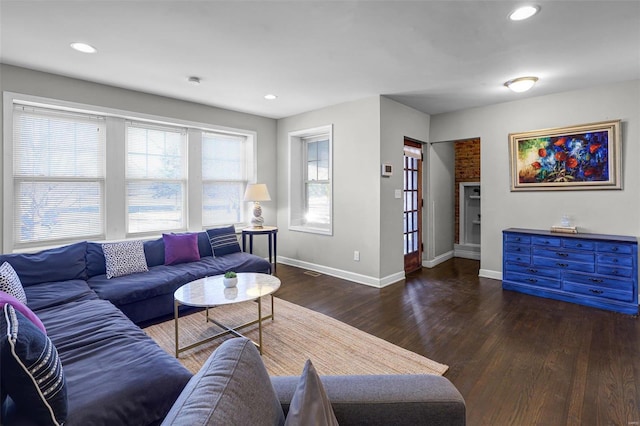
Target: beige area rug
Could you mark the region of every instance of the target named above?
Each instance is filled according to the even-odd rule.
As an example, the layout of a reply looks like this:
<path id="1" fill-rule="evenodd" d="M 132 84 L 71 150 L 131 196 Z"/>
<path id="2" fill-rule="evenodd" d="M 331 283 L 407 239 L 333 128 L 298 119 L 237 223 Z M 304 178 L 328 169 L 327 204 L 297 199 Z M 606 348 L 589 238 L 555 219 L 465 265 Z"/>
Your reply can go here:
<path id="1" fill-rule="evenodd" d="M 402 348 L 327 316 L 274 297 L 276 319 L 263 321 L 263 359 L 270 376 L 300 375 L 306 359 L 310 359 L 320 375 L 387 374 L 444 374 L 449 367 Z M 207 321 L 203 311 L 179 318 L 180 343 L 182 347 L 221 331 L 219 327 Z M 236 326 L 257 318 L 257 302 L 245 302 L 239 304 L 220 306 L 210 310 L 210 317 L 225 325 Z M 180 354 L 180 362 L 194 374 L 214 350 L 228 337 L 224 336 Z M 174 321 L 170 320 L 144 329 L 165 351 L 175 356 L 174 332 Z M 242 330 L 243 334 L 255 341 L 259 340 L 257 323 Z M 270 300 L 267 295 L 263 300 L 263 317 L 271 312 Z"/>

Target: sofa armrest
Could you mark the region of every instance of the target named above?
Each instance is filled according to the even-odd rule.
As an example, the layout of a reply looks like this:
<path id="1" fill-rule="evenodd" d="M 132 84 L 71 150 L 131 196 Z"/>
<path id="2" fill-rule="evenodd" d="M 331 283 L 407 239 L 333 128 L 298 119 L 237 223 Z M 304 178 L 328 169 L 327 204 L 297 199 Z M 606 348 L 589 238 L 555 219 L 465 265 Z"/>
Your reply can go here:
<path id="1" fill-rule="evenodd" d="M 322 376 L 321 379 L 340 426 L 361 424 L 372 425 L 422 425 L 427 424 L 435 426 L 444 425 L 451 426 L 466 425 L 466 409 L 464 399 L 452 383 L 446 378 L 435 375 L 358 375 L 356 376 Z M 292 397 L 299 381 L 299 377 L 280 377 L 272 376 L 271 380 L 286 415 Z"/>

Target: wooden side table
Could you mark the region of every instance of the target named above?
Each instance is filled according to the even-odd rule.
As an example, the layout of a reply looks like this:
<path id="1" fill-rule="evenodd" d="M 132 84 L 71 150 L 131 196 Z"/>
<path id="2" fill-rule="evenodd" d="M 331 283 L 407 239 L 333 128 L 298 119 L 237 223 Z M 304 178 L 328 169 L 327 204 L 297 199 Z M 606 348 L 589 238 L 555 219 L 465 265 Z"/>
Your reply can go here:
<path id="1" fill-rule="evenodd" d="M 277 236 L 278 228 L 273 226 L 264 226 L 261 228 L 253 228 L 251 227 L 242 229 L 242 248 L 243 252 L 247 252 L 246 247 L 246 236 L 249 235 L 249 253 L 253 253 L 253 235 L 268 235 L 268 244 L 269 262 L 273 264 L 274 271 L 276 269 L 277 253 Z M 273 254 L 273 263 L 272 260 L 272 252 Z"/>

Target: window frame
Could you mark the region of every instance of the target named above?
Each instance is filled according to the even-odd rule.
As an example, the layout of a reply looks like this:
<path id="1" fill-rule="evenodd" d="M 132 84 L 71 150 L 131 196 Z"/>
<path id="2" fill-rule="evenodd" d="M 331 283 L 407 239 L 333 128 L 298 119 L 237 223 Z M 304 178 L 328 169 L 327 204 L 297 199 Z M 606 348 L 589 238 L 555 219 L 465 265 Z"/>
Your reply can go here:
<path id="1" fill-rule="evenodd" d="M 333 144 L 333 124 L 297 131 L 289 132 L 289 172 L 288 181 L 289 191 L 288 230 L 325 235 L 333 235 Z M 328 160 L 328 179 L 320 183 L 328 184 L 329 198 L 329 224 L 323 224 L 316 222 L 308 222 L 306 218 L 308 208 L 307 185 L 311 182 L 318 182 L 320 181 L 308 181 L 308 147 L 306 143 L 327 140 L 329 147 Z"/>
<path id="2" fill-rule="evenodd" d="M 238 182 L 242 184 L 241 194 L 244 194 L 247 185 L 251 183 L 256 183 L 256 159 L 255 150 L 251 141 L 251 135 L 217 131 L 201 131 L 201 157 L 203 161 L 199 162 L 204 168 L 204 140 L 206 134 L 213 134 L 243 138 L 242 142 L 243 160 L 243 171 L 241 179 L 205 179 L 204 169 L 201 174 L 201 181 L 202 189 L 201 193 L 202 199 L 201 205 L 202 223 L 202 227 L 213 227 L 227 225 L 229 224 L 225 222 L 221 222 L 209 223 L 205 221 L 205 216 L 204 212 L 205 206 L 205 196 L 204 192 L 207 184 L 223 183 L 228 182 Z M 232 222 L 235 226 L 240 227 L 248 223 L 250 219 L 248 206 L 244 201 L 241 195 L 239 211 L 240 213 L 240 222 Z"/>
<path id="3" fill-rule="evenodd" d="M 187 231 L 188 227 L 188 168 L 189 162 L 187 146 L 188 144 L 187 129 L 179 126 L 160 125 L 138 121 L 125 120 L 125 150 L 126 154 L 125 175 L 125 203 L 126 237 L 130 238 L 151 235 L 155 235 L 161 232 Z M 163 131 L 179 133 L 181 137 L 181 152 L 180 159 L 182 172 L 181 177 L 176 179 L 142 178 L 133 178 L 128 175 L 129 148 L 129 128 L 137 128 L 149 130 Z M 129 183 L 162 183 L 179 184 L 181 188 L 181 221 L 180 226 L 173 228 L 163 228 L 151 230 L 145 230 L 133 232 L 131 228 L 130 198 L 128 194 Z M 147 151 L 147 158 L 150 154 Z"/>
<path id="4" fill-rule="evenodd" d="M 2 194 L 3 216 L 0 237 L 3 253 L 9 253 L 49 248 L 84 240 L 100 242 L 107 241 L 161 237 L 161 231 L 147 235 L 137 234 L 130 236 L 126 233 L 127 219 L 125 179 L 126 169 L 126 136 L 125 121 L 128 120 L 162 126 L 187 128 L 187 162 L 186 178 L 188 182 L 183 195 L 187 197 L 185 214 L 186 220 L 185 231 L 198 232 L 206 228 L 202 225 L 202 182 L 201 143 L 200 136 L 202 132 L 225 133 L 246 136 L 247 167 L 247 177 L 250 183 L 257 182 L 257 139 L 258 135 L 256 131 L 136 112 L 125 110 L 20 93 L 5 91 L 3 95 L 3 131 Z M 101 116 L 106 118 L 106 146 L 104 154 L 105 170 L 103 212 L 104 217 L 103 236 L 80 236 L 64 241 L 41 241 L 25 246 L 15 246 L 13 225 L 13 202 L 14 192 L 12 175 L 13 171 L 13 104 L 19 104 L 71 112 Z M 248 221 L 249 204 L 243 211 Z"/>
<path id="5" fill-rule="evenodd" d="M 81 238 L 88 238 L 97 239 L 104 238 L 106 225 L 105 193 L 106 171 L 106 117 L 98 113 L 70 111 L 45 105 L 37 105 L 27 102 L 16 102 L 4 105 L 6 113 L 9 108 L 11 120 L 7 120 L 5 115 L 5 137 L 4 150 L 5 154 L 4 171 L 4 205 L 12 207 L 4 210 L 4 234 L 8 230 L 12 237 L 11 250 L 19 250 L 46 245 L 59 245 L 73 242 Z M 98 156 L 96 166 L 98 173 L 93 177 L 86 176 L 76 177 L 69 175 L 60 176 L 48 174 L 44 175 L 21 175 L 16 173 L 14 156 L 15 152 L 14 143 L 15 111 L 16 107 L 29 108 L 33 109 L 33 114 L 52 117 L 58 116 L 59 118 L 72 120 L 73 116 L 77 116 L 79 120 L 96 125 L 102 132 L 98 141 Z M 85 183 L 95 183 L 99 189 L 99 196 L 97 200 L 99 227 L 99 231 L 94 234 L 85 234 L 79 237 L 69 236 L 25 242 L 18 242 L 16 229 L 17 197 L 21 183 L 56 183 L 64 184 Z M 10 133 L 10 147 L 8 147 L 6 135 Z M 7 243 L 2 243 L 6 253 Z"/>

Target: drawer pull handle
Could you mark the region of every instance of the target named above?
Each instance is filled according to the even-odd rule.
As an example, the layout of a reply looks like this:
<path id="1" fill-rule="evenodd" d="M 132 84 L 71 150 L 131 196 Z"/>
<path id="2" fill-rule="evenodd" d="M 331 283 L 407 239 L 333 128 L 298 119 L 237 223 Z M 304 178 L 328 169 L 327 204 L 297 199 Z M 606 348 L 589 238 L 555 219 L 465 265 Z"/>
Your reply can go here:
<path id="1" fill-rule="evenodd" d="M 539 271 L 536 269 L 530 268 L 526 270 L 529 272 L 532 273 L 536 273 Z"/>
<path id="2" fill-rule="evenodd" d="M 527 281 L 532 283 L 536 283 L 537 281 L 537 279 L 532 278 L 528 278 Z"/>
<path id="3" fill-rule="evenodd" d="M 590 281 L 594 283 L 601 283 L 605 281 L 602 279 L 593 278 L 589 278 Z"/>
<path id="4" fill-rule="evenodd" d="M 579 243 L 575 245 L 577 246 L 575 247 L 581 248 L 582 246 L 583 245 Z"/>
<path id="5" fill-rule="evenodd" d="M 560 257 L 568 257 L 569 255 L 568 253 L 558 252 L 556 252 L 556 255 Z"/>
<path id="6" fill-rule="evenodd" d="M 569 265 L 565 263 L 557 263 L 556 265 L 560 267 L 566 267 Z"/>
<path id="7" fill-rule="evenodd" d="M 518 237 L 514 238 L 515 241 L 519 241 L 522 240 Z"/>
<path id="8" fill-rule="evenodd" d="M 603 292 L 603 290 L 601 290 L 589 289 L 589 291 L 595 294 L 602 294 Z"/>
<path id="9" fill-rule="evenodd" d="M 612 250 L 614 252 L 618 251 L 618 247 L 613 247 Z"/>

